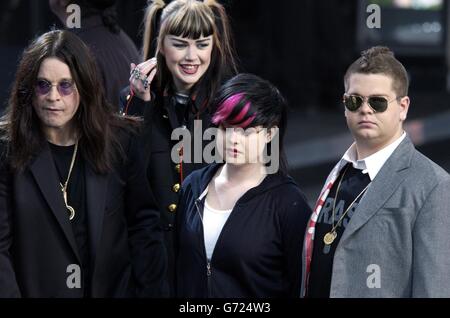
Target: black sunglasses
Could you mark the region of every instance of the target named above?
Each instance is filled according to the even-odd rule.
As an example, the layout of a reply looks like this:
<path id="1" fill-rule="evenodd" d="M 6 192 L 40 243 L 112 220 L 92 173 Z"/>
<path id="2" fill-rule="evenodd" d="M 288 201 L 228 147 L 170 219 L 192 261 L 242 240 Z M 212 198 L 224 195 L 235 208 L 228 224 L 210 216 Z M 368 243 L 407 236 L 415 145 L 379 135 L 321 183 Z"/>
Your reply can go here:
<path id="1" fill-rule="evenodd" d="M 358 110 L 363 104 L 366 99 L 367 99 L 369 105 L 375 113 L 380 113 L 386 111 L 388 104 L 395 100 L 397 100 L 401 97 L 397 97 L 394 99 L 389 101 L 387 98 L 380 96 L 374 96 L 366 97 L 358 95 L 352 95 L 344 94 L 343 101 L 344 105 L 349 111 L 354 112 Z"/>
<path id="2" fill-rule="evenodd" d="M 63 80 L 57 83 L 58 84 L 53 84 L 46 80 L 42 79 L 38 79 L 36 83 L 35 89 L 37 94 L 42 95 L 47 95 L 50 91 L 53 86 L 56 86 L 58 91 L 61 96 L 67 96 L 73 93 L 74 89 L 75 89 L 73 81 L 65 80 Z"/>

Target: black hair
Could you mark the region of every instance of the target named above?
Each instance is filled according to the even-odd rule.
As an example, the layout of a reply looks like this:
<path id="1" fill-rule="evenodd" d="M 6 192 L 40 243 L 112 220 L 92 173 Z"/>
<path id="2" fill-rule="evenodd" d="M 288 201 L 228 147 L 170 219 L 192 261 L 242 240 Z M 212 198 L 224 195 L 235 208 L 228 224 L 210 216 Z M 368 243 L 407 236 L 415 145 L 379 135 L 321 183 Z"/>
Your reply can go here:
<path id="1" fill-rule="evenodd" d="M 223 125 L 229 125 L 238 126 L 244 128 L 260 126 L 269 129 L 274 127 L 278 127 L 279 141 L 280 165 L 281 171 L 287 173 L 287 161 L 284 152 L 283 141 L 287 124 L 287 101 L 276 87 L 270 82 L 252 74 L 242 73 L 230 79 L 219 90 L 213 106 L 217 108 L 212 121 L 215 126 Z M 268 155 L 271 155 L 271 141 L 268 145 Z"/>

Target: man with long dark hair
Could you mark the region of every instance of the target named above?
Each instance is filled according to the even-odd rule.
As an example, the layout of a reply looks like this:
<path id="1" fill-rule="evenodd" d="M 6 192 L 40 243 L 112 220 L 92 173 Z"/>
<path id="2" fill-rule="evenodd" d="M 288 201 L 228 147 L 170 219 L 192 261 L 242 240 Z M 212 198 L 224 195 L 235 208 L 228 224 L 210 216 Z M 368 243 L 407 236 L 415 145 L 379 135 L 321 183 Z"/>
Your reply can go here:
<path id="1" fill-rule="evenodd" d="M 93 59 L 86 45 L 74 33 L 56 30 L 46 33 L 35 40 L 24 52 L 18 67 L 7 110 L 1 122 L 2 154 L 0 169 L 0 297 L 114 297 L 161 296 L 165 294 L 166 257 L 159 225 L 159 216 L 146 180 L 138 143 L 133 131 L 137 124 L 130 119 L 115 115 L 105 99 Z"/>

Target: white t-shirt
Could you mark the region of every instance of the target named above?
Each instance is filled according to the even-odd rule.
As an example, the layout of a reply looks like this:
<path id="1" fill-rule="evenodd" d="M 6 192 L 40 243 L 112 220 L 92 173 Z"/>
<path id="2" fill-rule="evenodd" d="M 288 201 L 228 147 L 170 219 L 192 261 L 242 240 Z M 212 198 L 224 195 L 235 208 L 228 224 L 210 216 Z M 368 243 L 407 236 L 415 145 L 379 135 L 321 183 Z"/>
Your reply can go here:
<path id="1" fill-rule="evenodd" d="M 205 200 L 203 215 L 203 219 L 204 239 L 207 257 L 210 260 L 212 256 L 215 246 L 223 227 L 232 211 L 232 209 L 228 210 L 220 210 L 212 209 Z"/>

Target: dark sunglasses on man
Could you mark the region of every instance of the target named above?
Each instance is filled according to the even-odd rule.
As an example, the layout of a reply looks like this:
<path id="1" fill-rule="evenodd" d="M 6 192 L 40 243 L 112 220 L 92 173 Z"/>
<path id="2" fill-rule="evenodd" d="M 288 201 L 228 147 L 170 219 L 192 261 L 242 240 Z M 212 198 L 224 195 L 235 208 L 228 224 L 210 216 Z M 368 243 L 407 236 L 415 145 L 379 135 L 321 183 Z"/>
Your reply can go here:
<path id="1" fill-rule="evenodd" d="M 58 91 L 61 96 L 67 96 L 73 93 L 73 92 L 75 88 L 74 82 L 69 80 L 63 80 L 57 83 L 58 84 L 53 84 L 48 81 L 44 79 L 38 79 L 35 86 L 36 93 L 39 95 L 47 95 L 50 91 L 53 86 L 56 86 Z"/>
<path id="2" fill-rule="evenodd" d="M 343 102 L 345 106 L 349 111 L 354 112 L 358 110 L 363 104 L 367 100 L 368 104 L 375 113 L 381 113 L 385 111 L 390 103 L 401 98 L 402 97 L 396 97 L 395 99 L 389 100 L 382 96 L 371 96 L 367 97 L 353 94 L 352 95 L 344 94 L 343 98 Z"/>

